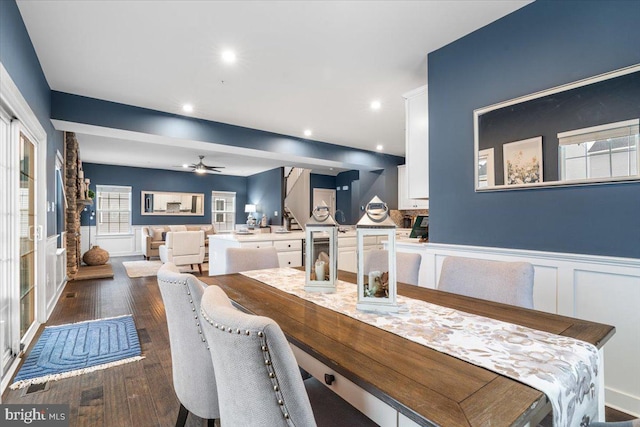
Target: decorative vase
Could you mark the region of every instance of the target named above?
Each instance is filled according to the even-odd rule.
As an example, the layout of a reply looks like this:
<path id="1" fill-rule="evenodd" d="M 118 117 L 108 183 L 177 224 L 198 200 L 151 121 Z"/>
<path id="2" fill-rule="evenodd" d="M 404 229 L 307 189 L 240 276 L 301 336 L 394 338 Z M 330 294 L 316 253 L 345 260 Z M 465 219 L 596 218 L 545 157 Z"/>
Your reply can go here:
<path id="1" fill-rule="evenodd" d="M 92 247 L 83 255 L 82 259 L 84 263 L 90 266 L 104 265 L 109 259 L 109 253 L 105 250 L 96 245 Z"/>

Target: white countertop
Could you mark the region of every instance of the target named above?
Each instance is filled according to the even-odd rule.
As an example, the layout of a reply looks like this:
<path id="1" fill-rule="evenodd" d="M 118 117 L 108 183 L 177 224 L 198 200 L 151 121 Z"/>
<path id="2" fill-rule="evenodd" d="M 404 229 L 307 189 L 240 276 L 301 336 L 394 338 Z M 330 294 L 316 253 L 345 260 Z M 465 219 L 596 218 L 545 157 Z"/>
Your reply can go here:
<path id="1" fill-rule="evenodd" d="M 301 231 L 292 231 L 294 232 L 282 233 L 278 233 L 274 232 L 270 233 L 253 232 L 252 234 L 224 233 L 215 234 L 209 236 L 210 241 L 215 240 L 236 241 L 240 242 L 255 241 L 273 241 L 288 240 L 305 239 L 305 233 Z"/>
<path id="2" fill-rule="evenodd" d="M 263 233 L 256 231 L 251 234 L 225 233 L 214 234 L 209 236 L 210 240 L 219 240 L 245 242 L 254 241 L 275 241 L 288 240 L 305 239 L 305 232 L 301 231 L 294 231 L 286 233 L 279 233 L 275 232 L 267 233 Z M 409 229 L 397 229 L 397 233 L 396 244 L 409 244 L 422 245 L 425 243 L 419 243 L 417 238 L 407 238 Z M 338 232 L 338 238 L 345 237 L 356 237 L 356 230 L 352 229 L 345 232 Z"/>

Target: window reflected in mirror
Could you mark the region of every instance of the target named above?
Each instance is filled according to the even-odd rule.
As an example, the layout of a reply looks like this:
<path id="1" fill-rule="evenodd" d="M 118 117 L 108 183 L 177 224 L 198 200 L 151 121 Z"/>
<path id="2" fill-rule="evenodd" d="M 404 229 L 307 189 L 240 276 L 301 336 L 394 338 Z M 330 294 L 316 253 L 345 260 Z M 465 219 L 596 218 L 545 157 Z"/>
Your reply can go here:
<path id="1" fill-rule="evenodd" d="M 181 216 L 204 216 L 204 193 L 198 193 L 164 192 L 150 191 L 141 191 L 141 215 L 148 215 Z"/>
<path id="2" fill-rule="evenodd" d="M 560 157 L 561 180 L 577 180 L 607 178 L 633 177 L 638 175 L 638 144 L 640 119 L 614 123 L 596 127 L 577 130 L 558 134 Z"/>

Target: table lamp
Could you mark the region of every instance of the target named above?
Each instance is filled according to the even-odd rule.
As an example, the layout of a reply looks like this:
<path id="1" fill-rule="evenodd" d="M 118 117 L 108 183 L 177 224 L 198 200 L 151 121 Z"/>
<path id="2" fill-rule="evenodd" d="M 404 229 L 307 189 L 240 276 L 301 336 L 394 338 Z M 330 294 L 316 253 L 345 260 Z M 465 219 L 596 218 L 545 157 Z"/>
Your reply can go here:
<path id="1" fill-rule="evenodd" d="M 254 229 L 256 224 L 256 220 L 252 214 L 256 212 L 256 205 L 254 204 L 245 204 L 245 213 L 248 213 L 247 221 L 247 225 L 249 229 Z"/>

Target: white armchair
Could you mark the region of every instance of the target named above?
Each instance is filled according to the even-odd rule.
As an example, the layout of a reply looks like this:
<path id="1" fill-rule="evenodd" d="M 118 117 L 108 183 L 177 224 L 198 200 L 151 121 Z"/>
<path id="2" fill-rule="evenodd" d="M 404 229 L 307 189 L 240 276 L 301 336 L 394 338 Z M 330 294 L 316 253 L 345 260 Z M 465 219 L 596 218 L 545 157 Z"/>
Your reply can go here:
<path id="1" fill-rule="evenodd" d="M 165 244 L 159 247 L 159 253 L 162 263 L 171 262 L 177 266 L 186 265 L 190 265 L 193 270 L 193 264 L 197 264 L 201 275 L 202 273 L 202 265 L 205 255 L 205 250 L 204 231 L 191 231 L 167 232 Z"/>

